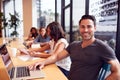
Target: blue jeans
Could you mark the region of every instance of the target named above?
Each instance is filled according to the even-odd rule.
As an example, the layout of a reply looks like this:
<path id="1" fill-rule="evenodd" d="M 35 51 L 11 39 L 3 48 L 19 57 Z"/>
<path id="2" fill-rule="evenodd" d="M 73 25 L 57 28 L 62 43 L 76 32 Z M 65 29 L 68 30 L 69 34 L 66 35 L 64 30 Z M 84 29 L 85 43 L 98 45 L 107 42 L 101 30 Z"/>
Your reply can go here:
<path id="1" fill-rule="evenodd" d="M 69 71 L 66 70 L 58 66 L 58 67 L 63 73 L 66 77 L 68 77 Z"/>

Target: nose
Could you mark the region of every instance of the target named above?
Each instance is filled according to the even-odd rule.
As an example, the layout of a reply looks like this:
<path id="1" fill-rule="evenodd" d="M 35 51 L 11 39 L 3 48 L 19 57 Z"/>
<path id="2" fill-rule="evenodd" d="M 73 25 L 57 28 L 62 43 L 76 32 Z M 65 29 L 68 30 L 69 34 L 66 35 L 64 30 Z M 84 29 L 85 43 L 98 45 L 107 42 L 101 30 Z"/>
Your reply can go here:
<path id="1" fill-rule="evenodd" d="M 84 31 L 87 32 L 88 30 L 88 28 L 84 28 Z"/>

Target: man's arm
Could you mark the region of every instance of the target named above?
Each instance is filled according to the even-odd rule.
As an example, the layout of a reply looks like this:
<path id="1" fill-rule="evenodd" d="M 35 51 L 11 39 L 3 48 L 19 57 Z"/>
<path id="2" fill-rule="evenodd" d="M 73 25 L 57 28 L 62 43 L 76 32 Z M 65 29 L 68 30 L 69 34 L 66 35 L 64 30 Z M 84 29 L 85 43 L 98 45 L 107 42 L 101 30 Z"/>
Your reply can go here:
<path id="1" fill-rule="evenodd" d="M 108 80 L 120 80 L 120 65 L 118 60 L 116 58 L 115 60 L 111 60 L 107 63 L 111 64 L 111 74 L 105 79 Z"/>
<path id="2" fill-rule="evenodd" d="M 29 66 L 29 69 L 32 70 L 36 70 L 36 68 L 42 69 L 40 68 L 42 68 L 46 65 L 48 65 L 56 62 L 68 56 L 69 56 L 68 52 L 65 50 L 61 51 L 60 53 L 52 55 L 45 60 L 41 62 L 38 62 L 34 64 Z"/>

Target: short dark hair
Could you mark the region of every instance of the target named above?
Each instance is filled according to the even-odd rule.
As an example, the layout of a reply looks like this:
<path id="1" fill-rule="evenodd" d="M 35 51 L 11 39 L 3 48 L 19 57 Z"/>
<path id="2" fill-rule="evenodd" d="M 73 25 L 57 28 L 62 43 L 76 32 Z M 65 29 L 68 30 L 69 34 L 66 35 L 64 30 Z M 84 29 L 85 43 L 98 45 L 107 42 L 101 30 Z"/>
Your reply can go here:
<path id="1" fill-rule="evenodd" d="M 61 25 L 57 22 L 50 22 L 52 23 L 48 24 L 47 29 L 49 28 L 51 30 L 50 34 L 51 38 L 52 38 L 56 41 L 60 39 L 61 38 L 65 38 L 65 34 Z"/>
<path id="2" fill-rule="evenodd" d="M 92 20 L 95 26 L 96 26 L 96 21 L 95 16 L 91 15 L 83 15 L 80 20 L 79 22 L 79 26 L 81 22 L 83 19 L 88 19 Z"/>

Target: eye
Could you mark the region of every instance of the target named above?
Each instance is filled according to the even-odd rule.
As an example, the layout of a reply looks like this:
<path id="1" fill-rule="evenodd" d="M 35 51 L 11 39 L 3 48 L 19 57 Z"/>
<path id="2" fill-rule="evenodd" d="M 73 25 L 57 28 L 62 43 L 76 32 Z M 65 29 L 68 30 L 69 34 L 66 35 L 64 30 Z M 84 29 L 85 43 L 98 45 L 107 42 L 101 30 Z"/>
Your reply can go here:
<path id="1" fill-rule="evenodd" d="M 85 28 L 85 26 L 83 25 L 81 25 L 80 28 Z"/>
<path id="2" fill-rule="evenodd" d="M 92 26 L 91 25 L 87 25 L 87 28 L 92 28 Z"/>

